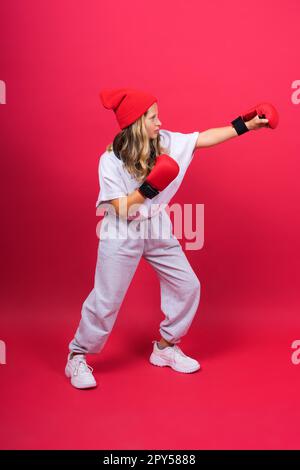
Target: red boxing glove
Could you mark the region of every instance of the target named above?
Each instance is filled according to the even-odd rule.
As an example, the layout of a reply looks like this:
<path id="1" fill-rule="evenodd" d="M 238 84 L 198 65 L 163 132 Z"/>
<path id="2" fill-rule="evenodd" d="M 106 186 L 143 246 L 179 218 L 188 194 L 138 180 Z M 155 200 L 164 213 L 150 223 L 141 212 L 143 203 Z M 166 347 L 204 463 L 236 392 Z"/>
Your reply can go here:
<path id="1" fill-rule="evenodd" d="M 243 120 L 246 122 L 250 120 L 256 116 L 258 114 L 259 118 L 268 119 L 269 123 L 268 122 L 270 128 L 274 129 L 277 127 L 279 118 L 278 113 L 274 106 L 272 104 L 268 103 L 263 103 L 259 104 L 255 107 L 249 110 L 244 114 L 242 116 Z"/>
<path id="2" fill-rule="evenodd" d="M 249 130 L 244 123 L 252 119 L 253 119 L 257 114 L 259 118 L 268 119 L 268 126 L 273 129 L 277 127 L 279 119 L 278 113 L 276 109 L 272 104 L 268 103 L 261 103 L 256 106 L 248 110 L 240 116 L 233 121 L 231 123 L 235 129 L 238 134 L 240 135 Z"/>
<path id="3" fill-rule="evenodd" d="M 139 191 L 144 197 L 152 199 L 154 197 L 161 191 L 165 189 L 177 176 L 179 172 L 179 167 L 176 161 L 165 153 L 156 157 L 156 161 L 154 166 L 144 182 L 138 189 Z"/>

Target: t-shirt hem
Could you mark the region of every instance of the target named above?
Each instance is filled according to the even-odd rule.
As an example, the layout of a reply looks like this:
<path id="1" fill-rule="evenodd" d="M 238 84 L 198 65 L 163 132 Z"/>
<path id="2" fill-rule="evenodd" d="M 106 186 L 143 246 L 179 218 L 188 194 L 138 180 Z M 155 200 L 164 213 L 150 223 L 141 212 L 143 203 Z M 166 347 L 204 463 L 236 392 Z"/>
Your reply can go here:
<path id="1" fill-rule="evenodd" d="M 98 207 L 100 203 L 106 202 L 112 199 L 118 198 L 121 197 L 126 197 L 127 195 L 128 194 L 120 193 L 116 193 L 108 195 L 103 198 L 102 198 L 96 202 L 96 207 Z"/>

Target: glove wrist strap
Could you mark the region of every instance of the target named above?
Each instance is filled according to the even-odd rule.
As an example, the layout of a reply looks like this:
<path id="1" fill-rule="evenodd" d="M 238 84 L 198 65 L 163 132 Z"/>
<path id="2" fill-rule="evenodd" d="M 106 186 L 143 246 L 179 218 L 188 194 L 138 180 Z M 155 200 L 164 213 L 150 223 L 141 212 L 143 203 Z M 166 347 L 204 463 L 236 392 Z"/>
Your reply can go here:
<path id="1" fill-rule="evenodd" d="M 151 199 L 156 196 L 160 192 L 155 188 L 152 185 L 146 181 L 144 181 L 144 182 L 138 189 L 141 194 L 145 197 Z"/>
<path id="2" fill-rule="evenodd" d="M 240 135 L 244 133 L 249 131 L 249 130 L 246 125 L 241 116 L 239 116 L 231 122 L 232 125 L 236 131 L 238 135 Z"/>

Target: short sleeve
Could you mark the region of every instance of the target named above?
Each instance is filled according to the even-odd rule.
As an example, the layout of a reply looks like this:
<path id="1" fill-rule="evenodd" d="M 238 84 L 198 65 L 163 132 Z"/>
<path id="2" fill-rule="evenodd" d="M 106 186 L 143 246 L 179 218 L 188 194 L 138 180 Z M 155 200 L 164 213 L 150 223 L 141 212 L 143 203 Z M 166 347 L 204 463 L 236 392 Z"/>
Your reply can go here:
<path id="1" fill-rule="evenodd" d="M 163 145 L 167 147 L 171 155 L 177 162 L 181 167 L 187 167 L 190 163 L 193 157 L 196 147 L 197 140 L 199 135 L 199 131 L 188 133 L 175 132 L 166 130 L 161 130 L 160 133 L 163 139 Z"/>
<path id="2" fill-rule="evenodd" d="M 118 166 L 118 160 L 114 161 L 113 159 L 116 158 L 113 154 L 105 153 L 100 158 L 98 168 L 99 185 L 100 187 L 99 195 L 96 203 L 96 207 L 102 202 L 106 201 L 123 196 L 127 196 L 126 188 L 121 176 Z"/>

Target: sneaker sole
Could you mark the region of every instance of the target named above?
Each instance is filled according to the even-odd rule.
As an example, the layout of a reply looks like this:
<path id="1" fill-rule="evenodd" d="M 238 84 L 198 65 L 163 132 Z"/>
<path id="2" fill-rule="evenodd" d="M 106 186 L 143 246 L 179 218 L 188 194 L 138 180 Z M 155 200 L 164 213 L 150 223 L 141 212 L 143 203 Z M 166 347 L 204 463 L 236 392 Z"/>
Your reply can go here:
<path id="1" fill-rule="evenodd" d="M 200 369 L 200 365 L 194 368 L 186 370 L 187 369 L 183 370 L 171 364 L 170 364 L 158 357 L 151 355 L 149 360 L 151 364 L 152 364 L 159 367 L 163 367 L 167 366 L 178 372 L 187 373 L 191 373 L 195 372 Z"/>
<path id="2" fill-rule="evenodd" d="M 76 388 L 77 389 L 86 389 L 93 388 L 97 387 L 97 384 L 93 385 L 78 386 L 73 383 L 72 384 L 72 380 L 71 382 L 72 386 Z"/>

